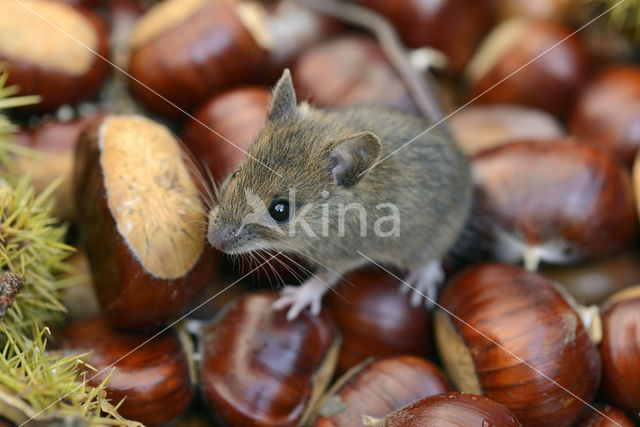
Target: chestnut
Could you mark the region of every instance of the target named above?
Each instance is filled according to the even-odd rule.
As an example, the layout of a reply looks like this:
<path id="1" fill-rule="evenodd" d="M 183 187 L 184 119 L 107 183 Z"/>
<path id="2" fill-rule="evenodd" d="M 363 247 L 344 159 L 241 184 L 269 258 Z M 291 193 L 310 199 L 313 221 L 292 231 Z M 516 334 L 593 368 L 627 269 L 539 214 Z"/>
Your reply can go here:
<path id="1" fill-rule="evenodd" d="M 64 104 L 73 104 L 94 94 L 98 91 L 109 70 L 109 64 L 98 56 L 108 57 L 108 44 L 105 26 L 97 16 L 84 9 L 75 8 L 65 3 L 40 0 L 25 0 L 21 1 L 0 2 L 0 26 L 2 33 L 0 40 L 0 63 L 5 63 L 8 71 L 7 85 L 19 85 L 21 95 L 39 95 L 42 101 L 24 108 L 30 111 L 44 112 L 51 111 Z"/>
<path id="2" fill-rule="evenodd" d="M 446 0 L 430 3 L 423 0 L 362 0 L 361 4 L 378 12 L 387 18 L 394 25 L 405 45 L 411 48 L 431 47 L 441 51 L 447 56 L 449 72 L 456 74 L 460 73 L 476 47 L 492 24 L 493 18 L 493 6 L 491 1 L 483 0 Z"/>
<path id="3" fill-rule="evenodd" d="M 561 285 L 581 304 L 586 305 L 600 304 L 615 293 L 625 288 L 640 282 L 640 265 L 638 261 L 640 253 L 637 249 L 633 248 L 604 258 L 599 258 L 573 265 L 564 265 L 560 266 L 550 265 L 541 265 L 540 272 Z"/>
<path id="4" fill-rule="evenodd" d="M 619 407 L 637 416 L 640 410 L 640 286 L 634 286 L 621 291 L 612 296 L 603 306 L 601 312 L 603 334 L 600 349 L 603 365 L 603 379 L 602 384 L 607 400 Z"/>
<path id="5" fill-rule="evenodd" d="M 64 220 L 69 220 L 75 218 L 75 210 L 72 178 L 76 145 L 79 136 L 84 129 L 91 121 L 96 120 L 98 116 L 91 116 L 87 117 L 79 117 L 67 122 L 52 120 L 43 122 L 32 129 L 26 128 L 19 131 L 11 136 L 11 142 L 30 149 L 33 154 L 22 156 L 14 156 L 14 163 L 21 174 L 32 173 L 32 182 L 35 190 L 38 194 L 43 191 L 55 180 L 62 176 L 62 181 L 55 189 L 53 195 L 55 202 L 52 211 L 53 215 Z"/>
<path id="6" fill-rule="evenodd" d="M 514 18 L 499 25 L 485 39 L 472 58 L 465 72 L 469 88 L 466 97 L 486 103 L 509 103 L 527 105 L 545 110 L 556 115 L 563 115 L 571 104 L 574 97 L 588 75 L 590 63 L 586 49 L 578 36 L 571 36 L 572 30 L 558 23 Z"/>
<path id="7" fill-rule="evenodd" d="M 534 1 L 520 0 L 497 0 L 497 4 L 498 14 L 501 19 L 516 17 L 537 18 L 543 20 L 551 20 L 561 22 L 570 14 L 572 2 L 567 0 L 538 0 Z"/>
<path id="8" fill-rule="evenodd" d="M 454 276 L 445 289 L 440 299 L 440 308 L 435 315 L 435 331 L 437 348 L 450 379 L 459 390 L 483 395 L 504 405 L 512 411 L 525 426 L 542 425 L 566 426 L 577 420 L 586 410 L 598 387 L 601 365 L 599 355 L 573 302 L 566 299 L 564 294 L 546 277 L 514 266 L 491 263 L 484 263 L 473 266 Z"/>
<path id="9" fill-rule="evenodd" d="M 99 301 L 112 323 L 118 327 L 136 329 L 157 327 L 179 316 L 213 275 L 216 254 L 205 245 L 205 230 L 206 214 L 201 202 L 199 193 L 184 162 L 179 144 L 166 128 L 148 119 L 137 116 L 108 116 L 88 127 L 83 133 L 78 143 L 74 175 L 76 204 L 78 209 L 78 223 L 85 237 L 85 247 L 90 264 Z"/>
<path id="10" fill-rule="evenodd" d="M 323 40 L 338 32 L 342 27 L 340 22 L 323 14 L 319 14 L 295 0 L 281 0 L 274 3 L 273 7 L 268 7 L 264 18 L 270 35 L 270 43 L 267 67 L 263 72 L 263 80 L 269 83 L 275 82 L 282 72 L 283 68 L 290 66 L 301 53 Z"/>
<path id="11" fill-rule="evenodd" d="M 634 427 L 634 423 L 620 410 L 611 406 L 611 405 L 598 404 L 590 411 L 588 415 L 575 424 L 576 427 Z"/>
<path id="12" fill-rule="evenodd" d="M 485 105 L 470 105 L 450 116 L 448 123 L 458 143 L 464 152 L 470 156 L 487 149 L 519 140 L 533 140 L 558 139 L 565 136 L 565 132 L 559 122 L 551 115 L 544 111 L 524 106 L 504 104 L 489 104 Z"/>
<path id="13" fill-rule="evenodd" d="M 325 297 L 325 305 L 333 314 L 343 337 L 343 341 L 338 362 L 337 371 L 340 375 L 370 357 L 375 357 L 408 354 L 425 357 L 431 356 L 433 348 L 432 324 L 430 312 L 421 307 L 415 307 L 410 304 L 410 295 L 398 293 L 398 288 L 403 285 L 398 279 L 383 271 L 368 269 L 361 269 L 346 275 Z"/>
<path id="14" fill-rule="evenodd" d="M 504 406 L 485 397 L 467 393 L 451 392 L 423 398 L 393 412 L 380 419 L 369 417 L 364 418 L 364 425 L 368 427 L 405 427 L 458 425 L 462 426 L 477 427 L 495 426 L 514 427 L 523 426 L 512 412 Z"/>
<path id="15" fill-rule="evenodd" d="M 413 356 L 398 356 L 375 360 L 371 358 L 352 369 L 339 379 L 323 398 L 317 416 L 312 425 L 316 427 L 343 427 L 361 425 L 363 415 L 380 417 L 424 397 L 451 391 L 451 386 L 442 372 L 429 361 Z"/>
<path id="16" fill-rule="evenodd" d="M 250 81 L 267 58 L 267 51 L 260 43 L 260 35 L 267 31 L 251 17 L 254 3 L 242 2 L 187 0 L 164 0 L 151 7 L 139 20 L 131 36 L 129 70 L 134 79 L 132 83 L 132 91 L 146 106 L 157 112 L 174 117 L 180 114 L 180 109 L 189 109 L 203 101 L 219 90 Z"/>
<path id="17" fill-rule="evenodd" d="M 215 185 L 219 187 L 224 179 L 237 168 L 246 155 L 248 150 L 264 126 L 269 108 L 271 92 L 267 87 L 257 86 L 247 86 L 228 90 L 212 97 L 195 111 L 194 117 L 187 121 L 181 133 L 182 140 L 194 157 L 197 164 L 203 164 L 205 176 L 210 174 Z"/>
<path id="18" fill-rule="evenodd" d="M 215 416 L 227 425 L 256 425 L 267 426 L 304 424 L 312 414 L 319 398 L 331 379 L 337 359 L 341 336 L 330 316 L 324 310 L 316 317 L 305 311 L 293 321 L 286 320 L 286 311 L 275 311 L 271 306 L 278 296 L 272 292 L 260 292 L 248 295 L 238 300 L 212 324 L 202 329 L 202 359 L 200 371 L 200 379 L 203 396 Z"/>
<path id="19" fill-rule="evenodd" d="M 352 35 L 339 37 L 317 45 L 302 53 L 294 65 L 292 71 L 296 91 L 300 99 L 309 99 L 313 104 L 323 107 L 341 107 L 362 104 L 372 104 L 388 106 L 408 111 L 416 111 L 411 97 L 404 85 L 389 63 L 375 40 L 369 37 Z"/>
<path id="20" fill-rule="evenodd" d="M 72 323 L 62 332 L 60 345 L 62 350 L 69 353 L 88 353 L 86 362 L 97 371 L 86 369 L 87 384 L 96 387 L 110 375 L 106 388 L 108 398 L 115 404 L 124 399 L 118 410 L 122 416 L 150 425 L 160 425 L 177 417 L 187 409 L 195 393 L 195 373 L 190 338 L 171 329 L 155 335 L 119 331 L 113 328 L 104 316 L 98 316 Z"/>
<path id="21" fill-rule="evenodd" d="M 570 133 L 578 139 L 589 141 L 610 150 L 617 160 L 630 169 L 640 146 L 640 135 L 637 130 L 640 125 L 640 67 L 618 65 L 606 68 L 590 81 L 581 93 L 571 113 L 569 124 Z"/>
<path id="22" fill-rule="evenodd" d="M 524 259 L 526 267 L 534 270 L 540 261 L 557 264 L 571 263 L 588 258 L 592 259 L 614 253 L 634 241 L 637 230 L 637 217 L 633 192 L 628 174 L 606 153 L 590 145 L 571 141 L 550 141 L 520 141 L 481 152 L 472 158 L 472 168 L 484 198 L 489 217 L 496 230 L 495 252 L 499 259 L 510 262 Z"/>

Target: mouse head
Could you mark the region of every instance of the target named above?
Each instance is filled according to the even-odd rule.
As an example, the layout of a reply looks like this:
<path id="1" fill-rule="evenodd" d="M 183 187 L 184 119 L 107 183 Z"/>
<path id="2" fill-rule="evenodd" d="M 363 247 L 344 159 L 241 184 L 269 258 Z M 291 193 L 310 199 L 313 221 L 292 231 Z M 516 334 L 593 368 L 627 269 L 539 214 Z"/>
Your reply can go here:
<path id="1" fill-rule="evenodd" d="M 273 103 L 264 128 L 239 168 L 223 183 L 219 203 L 209 212 L 208 239 L 212 245 L 225 252 L 235 254 L 264 249 L 303 253 L 321 237 L 327 209 L 321 207 L 357 190 L 370 167 L 379 159 L 381 148 L 380 140 L 372 133 L 365 130 L 355 132 L 344 125 L 332 123 L 325 111 L 311 109 L 306 103 L 298 108 L 289 70 L 285 70 L 274 90 Z"/>

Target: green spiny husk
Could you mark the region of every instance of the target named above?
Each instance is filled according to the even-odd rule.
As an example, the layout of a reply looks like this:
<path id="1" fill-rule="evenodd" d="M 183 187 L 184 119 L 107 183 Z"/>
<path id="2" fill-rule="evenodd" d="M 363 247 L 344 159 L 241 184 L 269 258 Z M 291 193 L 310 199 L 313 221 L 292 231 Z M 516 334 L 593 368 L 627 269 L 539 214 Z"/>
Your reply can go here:
<path id="1" fill-rule="evenodd" d="M 91 371 L 85 372 L 90 367 L 82 361 L 87 355 L 62 355 L 47 351 L 47 339 L 48 329 L 34 326 L 31 335 L 35 338 L 29 339 L 8 329 L 0 322 L 0 332 L 7 337 L 0 359 L 0 415 L 20 424 L 26 422 L 32 425 L 117 425 L 141 426 L 141 424 L 124 419 L 117 412 L 118 405 L 114 406 L 107 400 L 105 388 L 109 376 L 97 387 L 86 386 L 85 376 L 92 376 Z"/>

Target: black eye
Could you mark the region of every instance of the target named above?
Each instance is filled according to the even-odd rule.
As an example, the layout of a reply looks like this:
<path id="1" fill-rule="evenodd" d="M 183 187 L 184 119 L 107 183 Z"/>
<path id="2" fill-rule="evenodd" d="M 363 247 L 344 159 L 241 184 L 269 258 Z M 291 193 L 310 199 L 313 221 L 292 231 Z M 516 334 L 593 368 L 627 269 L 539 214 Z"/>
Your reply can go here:
<path id="1" fill-rule="evenodd" d="M 289 219 L 290 212 L 289 209 L 289 203 L 287 200 L 279 199 L 280 200 L 273 201 L 269 209 L 269 213 L 274 220 L 278 222 L 283 222 Z"/>
<path id="2" fill-rule="evenodd" d="M 239 174 L 239 170 L 237 170 L 233 172 L 231 176 L 231 179 L 237 178 L 235 177 Z"/>

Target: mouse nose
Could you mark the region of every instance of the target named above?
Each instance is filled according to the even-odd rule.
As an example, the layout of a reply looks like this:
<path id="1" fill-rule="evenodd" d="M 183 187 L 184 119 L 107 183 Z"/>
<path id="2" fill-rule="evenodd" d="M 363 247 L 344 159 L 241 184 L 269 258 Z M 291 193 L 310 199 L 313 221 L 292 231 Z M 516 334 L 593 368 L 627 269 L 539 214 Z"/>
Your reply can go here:
<path id="1" fill-rule="evenodd" d="M 230 227 L 219 226 L 217 227 L 210 227 L 208 233 L 208 239 L 211 245 L 217 249 L 223 251 L 228 248 L 229 244 L 235 240 L 235 235 L 234 230 Z"/>

